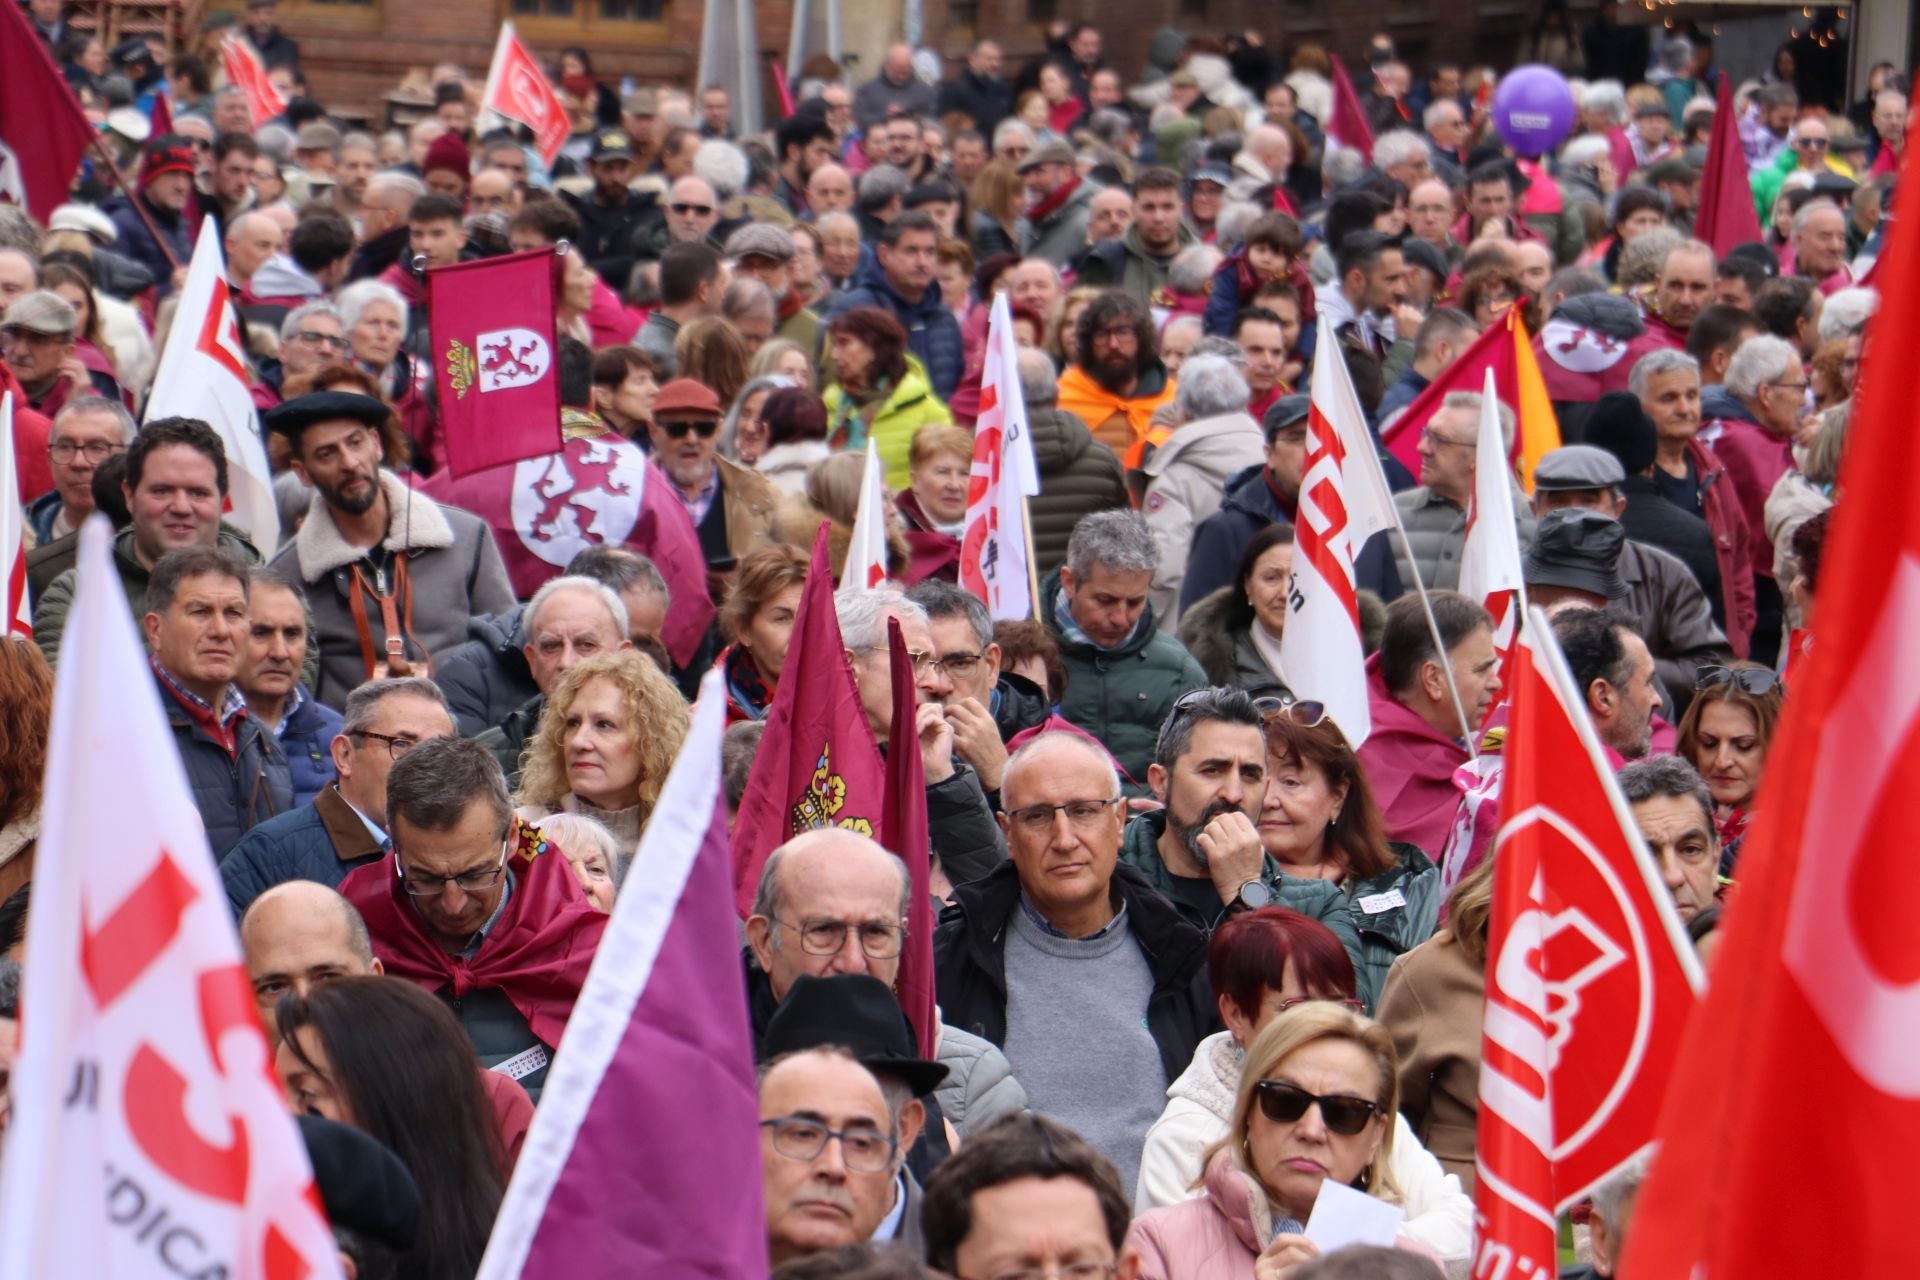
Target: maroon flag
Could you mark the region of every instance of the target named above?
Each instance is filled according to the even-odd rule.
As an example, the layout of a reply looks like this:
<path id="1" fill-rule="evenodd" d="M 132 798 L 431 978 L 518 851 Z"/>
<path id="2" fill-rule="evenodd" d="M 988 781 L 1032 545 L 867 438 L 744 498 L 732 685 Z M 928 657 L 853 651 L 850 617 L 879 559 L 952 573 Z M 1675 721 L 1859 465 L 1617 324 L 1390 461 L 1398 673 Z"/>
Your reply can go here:
<path id="1" fill-rule="evenodd" d="M 1701 183 L 1694 235 L 1712 247 L 1717 258 L 1723 258 L 1736 245 L 1763 241 L 1726 73 L 1720 72 L 1716 110 Z"/>
<path id="2" fill-rule="evenodd" d="M 554 250 L 543 249 L 429 269 L 426 280 L 434 373 L 449 469 L 456 475 L 556 452 L 562 445 L 553 284 Z"/>
<path id="3" fill-rule="evenodd" d="M 1374 142 L 1373 132 L 1356 93 L 1353 82 L 1337 56 L 1329 54 L 1332 69 L 1333 99 L 1332 117 L 1325 125 L 1325 131 L 1329 138 L 1345 148 L 1357 151 L 1370 161 Z"/>
<path id="4" fill-rule="evenodd" d="M 23 205 L 36 220 L 44 224 L 55 208 L 66 200 L 68 189 L 93 134 L 71 90 L 27 18 L 23 6 L 0 3 L 0 201 Z"/>
<path id="5" fill-rule="evenodd" d="M 924 772 L 917 730 L 918 693 L 913 668 L 897 619 L 889 618 L 888 627 L 893 700 L 886 765 L 886 791 L 881 843 L 909 866 L 910 895 L 905 941 L 897 981 L 897 997 L 915 1028 L 922 1057 L 930 1059 L 935 1055 L 937 1036 L 930 886 L 930 849 Z"/>
<path id="6" fill-rule="evenodd" d="M 834 605 L 827 530 L 824 524 L 816 540 L 787 656 L 732 834 L 735 902 L 740 916 L 749 916 L 763 867 L 772 851 L 795 834 L 815 828 L 840 827 L 879 839 L 882 807 L 889 783 L 847 659 Z M 917 770 L 917 741 L 913 748 Z"/>

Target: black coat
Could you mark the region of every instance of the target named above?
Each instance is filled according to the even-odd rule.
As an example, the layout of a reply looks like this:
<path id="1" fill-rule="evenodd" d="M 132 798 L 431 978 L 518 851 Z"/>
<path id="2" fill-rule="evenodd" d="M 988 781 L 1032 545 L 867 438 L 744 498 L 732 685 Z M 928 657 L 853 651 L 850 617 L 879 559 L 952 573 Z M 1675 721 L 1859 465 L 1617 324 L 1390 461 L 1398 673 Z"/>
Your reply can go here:
<path id="1" fill-rule="evenodd" d="M 403 224 L 361 244 L 355 251 L 349 265 L 348 280 L 352 282 L 378 277 L 398 261 L 410 246 L 410 228 Z"/>
<path id="2" fill-rule="evenodd" d="M 161 700 L 215 861 L 222 860 L 250 829 L 294 808 L 292 779 L 288 763 L 276 738 L 252 715 L 243 715 L 236 724 L 237 749 L 232 755 L 199 724 L 156 676 L 161 686 Z"/>
<path id="3" fill-rule="evenodd" d="M 518 605 L 504 614 L 475 616 L 467 622 L 470 639 L 453 650 L 437 666 L 434 679 L 446 698 L 448 707 L 462 736 L 473 737 L 503 723 L 511 713 L 539 694 L 522 648 L 527 642 L 525 628 L 526 605 Z"/>
<path id="4" fill-rule="evenodd" d="M 1294 512 L 1284 508 L 1263 474 L 1264 464 L 1254 464 L 1231 478 L 1221 508 L 1201 522 L 1193 533 L 1179 604 L 1183 612 L 1217 589 L 1233 582 L 1242 553 L 1255 535 L 1272 523 L 1292 524 Z M 1354 561 L 1358 588 L 1372 591 L 1383 600 L 1393 600 L 1403 592 L 1389 542 L 1390 534 L 1382 534 L 1368 541 Z"/>
<path id="5" fill-rule="evenodd" d="M 939 113 L 960 112 L 971 118 L 977 131 L 990 139 L 996 126 L 1012 112 L 1013 98 L 1011 85 L 1002 78 L 980 76 L 969 67 L 962 67 L 955 79 L 942 89 L 939 101 Z"/>
<path id="6" fill-rule="evenodd" d="M 1656 547 L 1681 560 L 1694 575 L 1708 601 L 1716 624 L 1725 631 L 1725 604 L 1715 543 L 1711 530 L 1703 519 L 1667 500 L 1655 480 L 1645 476 L 1628 476 L 1623 491 L 1627 502 L 1620 519 L 1629 540 Z"/>
<path id="7" fill-rule="evenodd" d="M 1129 932 L 1146 957 L 1154 985 L 1146 1012 L 1147 1029 L 1156 1041 L 1169 1082 L 1186 1070 L 1201 1039 L 1221 1028 L 1206 974 L 1207 936 L 1192 925 L 1133 868 L 1117 864 L 1110 886 L 1116 902 L 1126 905 Z M 981 881 L 957 887 L 950 905 L 941 914 L 934 937 L 937 996 L 944 1021 L 1004 1047 L 1008 995 L 1004 955 L 1007 929 L 1013 912 L 1019 909 L 1020 886 L 1016 867 L 1009 861 Z"/>
<path id="8" fill-rule="evenodd" d="M 663 220 L 663 211 L 654 195 L 630 192 L 620 205 L 609 206 L 599 203 L 591 192 L 580 196 L 563 192 L 561 197 L 580 218 L 582 226 L 580 250 L 608 286 L 617 292 L 624 292 L 640 255 L 637 246 L 652 224 Z"/>

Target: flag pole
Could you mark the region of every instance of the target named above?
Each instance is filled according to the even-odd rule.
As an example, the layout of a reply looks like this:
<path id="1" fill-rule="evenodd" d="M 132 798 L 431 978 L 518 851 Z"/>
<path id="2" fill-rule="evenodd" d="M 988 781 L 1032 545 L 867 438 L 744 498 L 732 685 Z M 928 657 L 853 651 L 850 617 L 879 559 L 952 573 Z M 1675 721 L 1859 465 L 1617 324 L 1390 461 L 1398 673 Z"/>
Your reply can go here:
<path id="1" fill-rule="evenodd" d="M 1040 601 L 1040 578 L 1037 573 L 1031 519 L 1029 496 L 1023 493 L 1021 497 L 1021 512 L 1024 544 L 1030 599 L 1035 620 L 1044 621 Z"/>
<path id="2" fill-rule="evenodd" d="M 1408 563 L 1438 657 L 1438 663 L 1445 677 L 1452 702 L 1462 728 L 1465 747 L 1471 759 L 1477 760 L 1478 754 L 1475 743 L 1475 733 L 1466 714 L 1445 644 L 1432 609 L 1428 591 L 1422 579 L 1404 524 L 1396 518 L 1395 528 L 1406 551 Z"/>

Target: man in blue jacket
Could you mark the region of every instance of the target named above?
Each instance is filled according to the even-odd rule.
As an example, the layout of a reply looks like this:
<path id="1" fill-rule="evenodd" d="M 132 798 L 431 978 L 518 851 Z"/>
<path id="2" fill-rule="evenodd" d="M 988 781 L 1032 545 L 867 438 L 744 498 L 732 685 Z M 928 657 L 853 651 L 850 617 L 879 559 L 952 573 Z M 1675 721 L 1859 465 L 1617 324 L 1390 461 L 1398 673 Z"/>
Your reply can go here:
<path id="1" fill-rule="evenodd" d="M 896 215 L 881 231 L 876 252 L 877 270 L 869 267 L 854 286 L 841 295 L 830 316 L 860 307 L 876 307 L 892 313 L 907 332 L 909 350 L 921 363 L 938 398 L 949 401 L 962 376 L 965 359 L 960 327 L 935 281 L 938 229 L 929 214 L 916 211 Z"/>
<path id="2" fill-rule="evenodd" d="M 250 571 L 250 624 L 235 681 L 247 701 L 248 711 L 278 738 L 291 770 L 295 805 L 306 805 L 337 777 L 330 746 L 342 726 L 342 714 L 315 701 L 303 678 L 310 624 L 304 592 L 276 571 L 257 566 Z"/>

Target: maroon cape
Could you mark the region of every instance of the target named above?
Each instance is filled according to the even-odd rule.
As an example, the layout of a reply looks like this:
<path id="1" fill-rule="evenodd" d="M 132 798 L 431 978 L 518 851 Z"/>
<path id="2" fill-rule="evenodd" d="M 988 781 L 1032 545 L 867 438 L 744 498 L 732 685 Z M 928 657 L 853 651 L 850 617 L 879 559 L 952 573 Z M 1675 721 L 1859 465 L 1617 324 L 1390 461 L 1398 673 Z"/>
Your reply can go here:
<path id="1" fill-rule="evenodd" d="M 1453 772 L 1470 758 L 1462 744 L 1431 726 L 1389 693 L 1380 674 L 1378 654 L 1367 661 L 1371 734 L 1356 754 L 1386 822 L 1388 839 L 1410 843 L 1435 856 L 1444 848 L 1462 793 L 1453 781 Z"/>
<path id="2" fill-rule="evenodd" d="M 470 960 L 446 952 L 428 931 L 400 886 L 392 854 L 351 871 L 339 888 L 366 920 L 375 953 L 389 975 L 406 978 L 434 995 L 448 989 L 455 999 L 483 989 L 499 989 L 527 1020 L 534 1034 L 549 1047 L 558 1045 L 609 918 L 587 902 L 563 854 L 553 847 L 531 859 L 511 858 L 512 889 L 506 908 L 478 952 Z"/>

